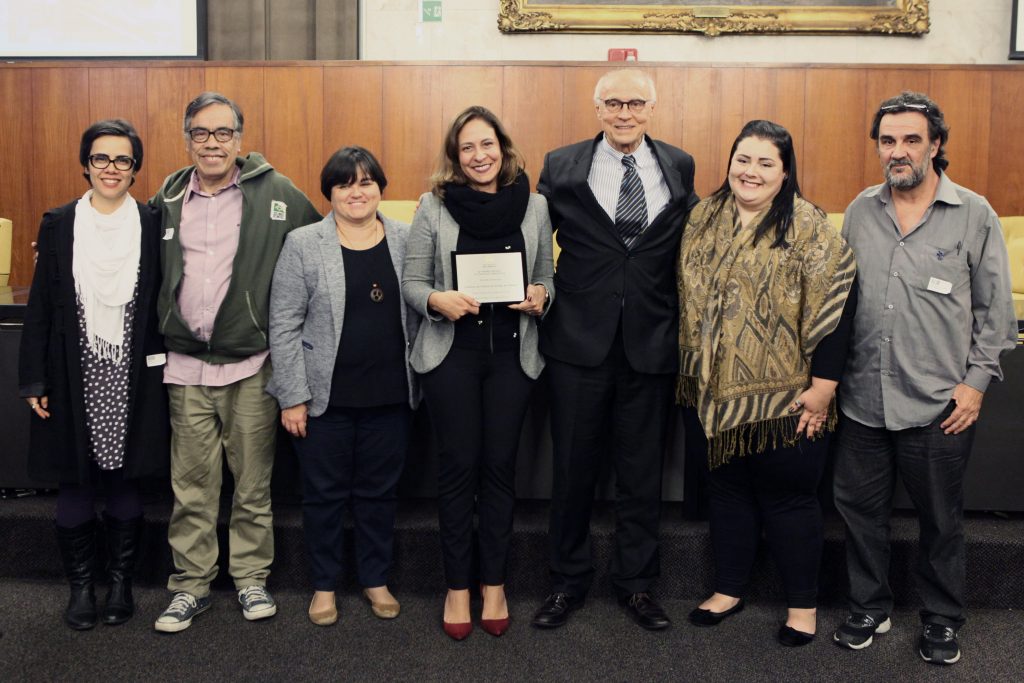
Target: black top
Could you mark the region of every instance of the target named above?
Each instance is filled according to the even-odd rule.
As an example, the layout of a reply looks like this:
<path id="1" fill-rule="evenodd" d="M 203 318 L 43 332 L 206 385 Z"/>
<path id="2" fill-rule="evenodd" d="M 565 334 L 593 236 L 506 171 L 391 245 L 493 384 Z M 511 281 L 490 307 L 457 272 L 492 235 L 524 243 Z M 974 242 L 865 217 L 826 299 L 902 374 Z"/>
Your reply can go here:
<path id="1" fill-rule="evenodd" d="M 371 407 L 407 402 L 408 392 L 405 364 L 405 345 L 400 308 L 402 300 L 399 285 L 386 239 L 367 250 L 352 250 L 342 247 L 345 275 L 346 298 L 343 328 L 333 372 L 329 405 L 333 407 Z"/>
<path id="2" fill-rule="evenodd" d="M 836 381 L 841 380 L 845 368 L 852 331 L 852 326 L 856 311 L 858 300 L 855 281 L 850 290 L 839 322 L 835 330 L 821 340 L 812 355 L 811 364 L 811 376 Z"/>
<path id="3" fill-rule="evenodd" d="M 482 304 L 479 315 L 467 314 L 454 323 L 454 336 L 453 345 L 457 348 L 491 351 L 491 352 L 517 350 L 519 343 L 519 312 L 508 308 L 507 304 Z M 525 240 L 520 230 L 501 236 L 485 238 L 475 237 L 466 230 L 460 229 L 457 244 L 458 251 L 494 252 L 517 251 L 525 252 Z"/>

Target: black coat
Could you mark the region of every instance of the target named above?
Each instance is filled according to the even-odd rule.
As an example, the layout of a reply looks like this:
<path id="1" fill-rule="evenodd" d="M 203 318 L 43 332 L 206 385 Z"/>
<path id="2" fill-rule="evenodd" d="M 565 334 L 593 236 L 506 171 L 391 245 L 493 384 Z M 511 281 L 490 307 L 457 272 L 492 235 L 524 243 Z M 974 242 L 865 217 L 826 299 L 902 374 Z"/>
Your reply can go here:
<path id="1" fill-rule="evenodd" d="M 72 261 L 76 201 L 45 213 L 38 236 L 38 258 L 25 314 L 19 358 L 19 392 L 21 396 L 47 395 L 51 417 L 45 420 L 34 413 L 31 418 L 29 472 L 34 479 L 64 483 L 87 483 L 91 480 L 84 406 L 78 320 Z M 146 357 L 166 351 L 157 329 L 155 298 L 160 280 L 159 253 L 160 231 L 159 212 L 139 203 L 141 227 L 140 278 L 136 313 L 134 320 L 129 395 L 125 397 L 129 404 L 124 476 L 130 479 L 168 475 L 170 432 L 162 365 L 148 366 Z"/>
<path id="2" fill-rule="evenodd" d="M 630 250 L 625 247 L 611 218 L 600 205 L 587 181 L 599 137 L 552 151 L 546 156 L 537 191 L 547 198 L 553 229 L 561 250 L 554 279 L 557 296 L 541 327 L 541 352 L 559 361 L 594 368 L 606 358 L 621 322 L 624 349 L 632 369 L 642 373 L 672 373 L 678 370 L 678 303 L 676 268 L 680 240 L 689 211 L 699 200 L 693 189 L 694 163 L 691 156 L 674 146 L 647 138 L 670 190 L 671 200 Z"/>

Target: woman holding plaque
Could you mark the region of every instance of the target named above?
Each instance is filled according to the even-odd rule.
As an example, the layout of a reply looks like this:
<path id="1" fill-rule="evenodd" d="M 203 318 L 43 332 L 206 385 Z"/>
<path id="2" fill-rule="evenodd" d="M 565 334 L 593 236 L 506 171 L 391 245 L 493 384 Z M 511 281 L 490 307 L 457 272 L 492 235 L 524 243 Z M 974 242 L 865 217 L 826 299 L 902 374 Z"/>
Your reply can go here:
<path id="1" fill-rule="evenodd" d="M 531 193 L 521 158 L 498 118 L 484 107 L 474 106 L 457 115 L 446 134 L 430 192 L 422 196 L 412 224 L 402 286 L 406 301 L 424 316 L 410 361 L 421 380 L 439 445 L 439 516 L 447 592 L 443 620 L 444 631 L 455 640 L 463 640 L 471 631 L 470 602 L 473 514 L 478 515 L 479 577 L 483 602 L 480 628 L 498 637 L 509 627 L 509 613 L 504 590 L 507 553 L 512 530 L 515 466 L 519 437 L 532 388 L 545 363 L 538 350 L 537 322 L 554 296 L 551 229 L 545 198 Z M 514 298 L 507 292 L 519 288 Z"/>
<path id="2" fill-rule="evenodd" d="M 814 640 L 819 567 L 823 543 L 823 522 L 816 492 L 827 461 L 827 434 L 835 428 L 835 391 L 843 372 L 856 299 L 854 254 L 820 208 L 801 197 L 793 141 L 784 127 L 758 119 L 743 127 L 730 152 L 727 176 L 720 188 L 692 210 L 684 234 L 679 262 L 680 336 L 679 400 L 685 407 L 687 440 L 707 455 L 711 540 L 715 564 L 714 593 L 688 615 L 694 626 L 713 627 L 742 610 L 762 529 L 782 579 L 788 610 L 776 637 L 785 646 L 803 646 Z"/>

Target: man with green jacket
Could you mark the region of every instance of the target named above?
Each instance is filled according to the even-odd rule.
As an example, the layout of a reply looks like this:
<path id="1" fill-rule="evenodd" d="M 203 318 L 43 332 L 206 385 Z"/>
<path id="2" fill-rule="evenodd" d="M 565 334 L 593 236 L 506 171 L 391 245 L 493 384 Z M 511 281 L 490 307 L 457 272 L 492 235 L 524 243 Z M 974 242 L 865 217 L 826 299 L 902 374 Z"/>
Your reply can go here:
<path id="1" fill-rule="evenodd" d="M 271 280 L 280 249 L 289 230 L 320 220 L 320 215 L 305 195 L 256 152 L 239 157 L 244 117 L 238 106 L 222 94 L 205 92 L 188 104 L 184 117 L 185 142 L 194 164 L 169 175 L 151 202 L 163 211 L 162 280 L 158 303 L 160 326 L 168 351 L 163 379 L 168 388 L 172 429 L 171 474 L 174 502 L 168 534 L 176 569 L 167 584 L 174 597 L 155 623 L 156 631 L 177 632 L 189 627 L 194 616 L 210 608 L 210 585 L 217 573 L 218 544 L 216 530 L 224 458 L 236 482 L 229 525 L 229 567 L 246 620 L 272 617 L 278 608 L 265 586 L 274 551 L 270 489 L 278 411 L 275 401 L 264 390 L 271 373 L 268 346 L 268 311 Z"/>

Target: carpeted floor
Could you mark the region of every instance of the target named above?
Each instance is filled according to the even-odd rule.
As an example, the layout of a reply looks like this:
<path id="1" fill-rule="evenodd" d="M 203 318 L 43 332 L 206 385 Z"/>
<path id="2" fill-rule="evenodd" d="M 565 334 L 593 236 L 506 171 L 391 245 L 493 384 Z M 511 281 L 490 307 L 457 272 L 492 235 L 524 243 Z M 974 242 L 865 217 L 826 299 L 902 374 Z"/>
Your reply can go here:
<path id="1" fill-rule="evenodd" d="M 1017 639 L 1024 628 L 1024 610 L 973 609 L 962 633 L 964 659 L 952 668 L 925 664 L 916 653 L 917 618 L 914 612 L 898 612 L 893 630 L 865 651 L 851 653 L 830 643 L 830 633 L 843 614 L 839 609 L 823 609 L 820 614 L 821 638 L 806 648 L 792 650 L 778 646 L 773 637 L 785 609 L 776 604 L 756 604 L 714 629 L 696 629 L 685 621 L 692 602 L 671 599 L 664 604 L 677 623 L 666 632 L 648 633 L 635 626 L 609 598 L 594 598 L 562 629 L 547 633 L 527 626 L 535 605 L 511 595 L 513 627 L 499 640 L 477 629 L 461 644 L 447 639 L 439 625 L 442 596 L 402 596 L 403 614 L 391 623 L 376 619 L 362 600 L 351 594 L 340 599 L 341 619 L 333 628 L 315 627 L 306 620 L 308 593 L 278 592 L 279 615 L 267 621 L 250 623 L 243 620 L 232 592 L 216 591 L 212 609 L 181 634 L 154 633 L 152 623 L 168 596 L 158 587 L 137 590 L 138 615 L 126 625 L 75 633 L 60 623 L 67 589 L 51 581 L 0 579 L 0 679 L 7 681 L 336 681 L 748 681 L 986 681 L 1011 682 L 1024 680 L 1024 659 Z"/>

